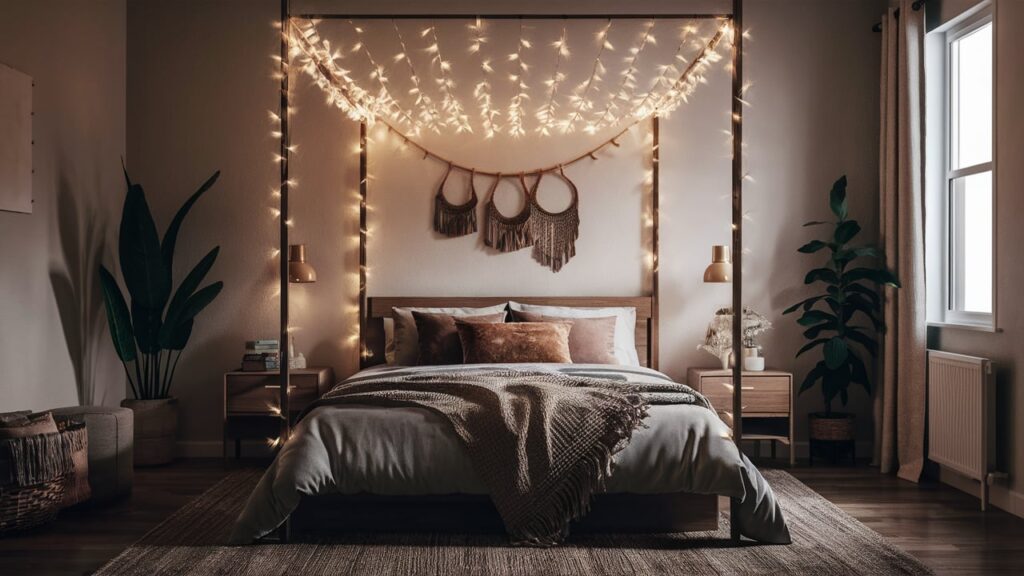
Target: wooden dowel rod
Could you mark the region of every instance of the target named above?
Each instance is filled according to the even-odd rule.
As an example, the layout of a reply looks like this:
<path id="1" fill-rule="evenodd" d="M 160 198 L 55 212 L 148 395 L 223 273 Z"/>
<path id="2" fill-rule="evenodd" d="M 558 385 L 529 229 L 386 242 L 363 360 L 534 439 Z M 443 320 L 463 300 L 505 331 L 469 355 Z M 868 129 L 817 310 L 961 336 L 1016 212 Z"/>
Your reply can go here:
<path id="1" fill-rule="evenodd" d="M 319 13 L 303 13 L 294 15 L 295 19 L 318 20 L 473 20 L 477 18 L 485 20 L 551 20 L 566 19 L 570 20 L 645 19 L 687 19 L 731 19 L 731 14 L 685 13 L 643 14 L 637 13 L 607 14 L 457 14 L 341 14 Z"/>

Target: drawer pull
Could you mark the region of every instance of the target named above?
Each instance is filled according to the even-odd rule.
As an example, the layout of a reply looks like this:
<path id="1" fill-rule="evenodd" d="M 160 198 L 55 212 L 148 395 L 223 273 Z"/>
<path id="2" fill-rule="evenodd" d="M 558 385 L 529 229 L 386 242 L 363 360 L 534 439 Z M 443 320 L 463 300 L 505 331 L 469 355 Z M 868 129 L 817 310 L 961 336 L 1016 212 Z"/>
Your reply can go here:
<path id="1" fill-rule="evenodd" d="M 741 391 L 750 391 L 755 390 L 755 386 L 741 386 Z M 726 388 L 733 392 L 734 389 L 734 385 L 732 384 L 723 384 Z"/>
<path id="2" fill-rule="evenodd" d="M 264 388 L 267 389 L 280 389 L 280 385 L 265 385 Z M 289 385 L 288 387 L 289 391 L 293 390 L 294 389 L 298 387 L 295 385 Z"/>

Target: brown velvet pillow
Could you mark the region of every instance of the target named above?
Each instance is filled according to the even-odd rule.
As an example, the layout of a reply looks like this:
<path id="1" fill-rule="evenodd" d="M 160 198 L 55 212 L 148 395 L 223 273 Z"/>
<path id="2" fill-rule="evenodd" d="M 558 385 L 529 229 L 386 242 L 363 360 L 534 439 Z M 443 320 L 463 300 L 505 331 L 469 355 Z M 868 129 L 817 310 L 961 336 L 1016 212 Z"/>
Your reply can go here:
<path id="1" fill-rule="evenodd" d="M 568 322 L 523 322 L 503 324 L 487 324 L 467 322 L 460 318 L 455 321 L 464 353 L 464 360 L 466 364 L 477 363 L 572 363 L 569 346 L 569 335 L 572 325 Z"/>
<path id="2" fill-rule="evenodd" d="M 463 364 L 463 351 L 459 335 L 456 326 L 456 317 L 446 314 L 437 314 L 412 311 L 418 333 L 419 353 L 417 360 L 417 365 L 440 365 Z M 458 320 L 470 323 L 504 323 L 506 315 L 505 311 L 500 313 L 474 316 L 459 316 Z"/>
<path id="3" fill-rule="evenodd" d="M 571 322 L 572 326 L 569 336 L 569 348 L 573 363 L 600 364 L 618 364 L 615 354 L 615 344 L 614 340 L 616 323 L 616 316 L 592 318 L 570 318 L 551 316 L 537 313 L 521 311 L 512 311 L 513 317 L 516 322 Z"/>
<path id="4" fill-rule="evenodd" d="M 33 414 L 28 416 L 23 419 L 15 419 L 5 424 L 0 424 L 0 439 L 8 439 L 30 437 L 45 434 L 53 434 L 59 432 L 51 412 L 45 412 L 38 414 Z"/>

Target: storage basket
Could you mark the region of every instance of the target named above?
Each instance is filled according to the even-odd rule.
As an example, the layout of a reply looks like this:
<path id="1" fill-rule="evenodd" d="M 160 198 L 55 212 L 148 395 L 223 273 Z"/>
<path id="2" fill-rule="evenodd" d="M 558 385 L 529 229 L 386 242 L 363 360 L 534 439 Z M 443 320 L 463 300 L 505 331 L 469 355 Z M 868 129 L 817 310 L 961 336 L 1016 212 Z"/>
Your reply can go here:
<path id="1" fill-rule="evenodd" d="M 0 535 L 32 528 L 53 521 L 61 507 L 68 482 L 74 471 L 73 454 L 87 445 L 85 425 L 66 425 L 61 432 L 28 437 L 0 440 Z"/>

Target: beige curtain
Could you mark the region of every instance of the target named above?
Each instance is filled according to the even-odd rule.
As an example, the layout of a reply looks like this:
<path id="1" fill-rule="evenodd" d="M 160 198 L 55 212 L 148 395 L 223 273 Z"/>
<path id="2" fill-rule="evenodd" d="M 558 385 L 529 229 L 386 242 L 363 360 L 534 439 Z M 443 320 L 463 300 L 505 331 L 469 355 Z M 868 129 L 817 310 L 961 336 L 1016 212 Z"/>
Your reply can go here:
<path id="1" fill-rule="evenodd" d="M 923 68 L 924 10 L 913 11 L 912 0 L 900 0 L 899 17 L 892 7 L 883 20 L 882 33 L 880 159 L 880 229 L 886 264 L 899 276 L 902 289 L 886 288 L 884 292 L 884 317 L 887 328 L 880 345 L 882 377 L 875 397 L 876 461 L 885 474 L 897 469 L 899 477 L 916 482 L 920 477 L 924 460 L 926 389 L 926 317 L 924 251 L 924 141 L 924 73 Z"/>

